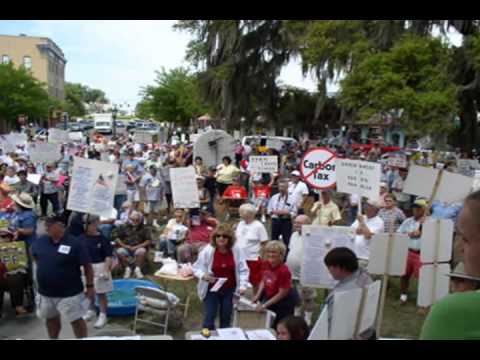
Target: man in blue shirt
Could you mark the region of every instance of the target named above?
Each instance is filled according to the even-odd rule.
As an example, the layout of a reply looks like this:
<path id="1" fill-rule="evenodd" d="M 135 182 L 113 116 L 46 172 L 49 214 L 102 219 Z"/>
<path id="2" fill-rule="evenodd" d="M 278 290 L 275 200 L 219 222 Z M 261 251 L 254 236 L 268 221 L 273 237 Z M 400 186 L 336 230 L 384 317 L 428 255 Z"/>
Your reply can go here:
<path id="1" fill-rule="evenodd" d="M 87 337 L 87 327 L 83 317 L 88 308 L 88 302 L 83 292 L 84 288 L 81 276 L 81 267 L 83 266 L 86 279 L 87 295 L 92 303 L 95 299 L 93 279 L 93 270 L 85 243 L 65 233 L 65 225 L 62 217 L 55 216 L 47 219 L 46 224 L 47 234 L 36 239 L 32 246 L 32 254 L 37 266 L 37 281 L 38 285 L 37 308 L 37 314 L 41 319 L 45 319 L 48 333 L 51 339 L 57 339 L 61 329 L 61 314 L 71 323 L 74 333 L 77 338 Z"/>

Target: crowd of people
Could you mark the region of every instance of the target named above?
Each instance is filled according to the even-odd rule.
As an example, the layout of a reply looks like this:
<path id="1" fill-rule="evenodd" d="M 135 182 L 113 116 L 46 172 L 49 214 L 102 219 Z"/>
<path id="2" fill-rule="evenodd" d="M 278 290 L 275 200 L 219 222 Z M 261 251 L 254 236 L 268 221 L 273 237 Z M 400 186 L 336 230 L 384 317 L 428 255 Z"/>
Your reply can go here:
<path id="1" fill-rule="evenodd" d="M 96 318 L 96 296 L 100 310 L 94 327 L 101 328 L 107 324 L 108 293 L 112 291 L 112 272 L 123 278 L 143 278 L 151 272 L 148 253 L 156 250 L 180 263 L 190 263 L 198 283 L 198 295 L 204 306 L 203 327 L 214 331 L 217 317 L 222 328 L 231 326 L 234 303 L 242 296 L 250 296 L 258 312 L 271 311 L 276 315 L 273 325 L 281 339 L 305 339 L 308 335 L 317 298 L 317 290 L 300 285 L 300 270 L 303 253 L 302 225 L 349 226 L 353 234 L 353 249 L 335 248 L 325 257 L 325 264 L 337 284 L 323 303 L 331 314 L 334 293 L 368 285 L 372 280 L 367 272 L 371 240 L 376 233 L 397 232 L 409 235 L 409 249 L 405 275 L 401 279 L 400 304 L 409 301 L 410 279 L 419 275 L 422 226 L 429 217 L 454 219 L 455 223 L 465 204 L 428 203 L 428 199 L 419 198 L 403 192 L 409 164 L 434 167 L 441 162 L 450 171 L 456 171 L 457 159 L 474 158 L 475 154 L 455 153 L 443 158 L 440 153 L 405 155 L 407 166 L 403 168 L 389 167 L 377 145 L 367 152 L 355 152 L 348 146 L 329 148 L 341 157 L 382 163 L 382 182 L 378 202 L 340 193 L 335 188 L 318 191 L 304 182 L 298 169 L 303 154 L 314 146 L 306 142 L 277 150 L 258 144 L 236 144 L 233 159 L 226 155 L 217 166 L 205 166 L 201 157 L 194 157 L 192 144 L 138 144 L 129 135 L 112 139 L 98 138 L 97 142 L 88 144 L 62 144 L 58 161 L 41 164 L 31 163 L 27 147 L 19 145 L 16 151 L 0 155 L 0 242 L 23 243 L 26 262 L 20 269 L 0 261 L 0 306 L 4 291 L 8 291 L 17 315 L 22 316 L 36 308 L 37 315 L 46 322 L 49 338 L 58 338 L 61 326 L 60 315 L 70 322 L 77 337 L 86 337 L 86 322 Z M 100 217 L 70 211 L 66 208 L 72 166 L 75 156 L 118 164 L 123 191 L 117 191 L 110 216 Z M 195 209 L 175 208 L 169 171 L 173 168 L 192 166 L 196 174 L 200 207 Z M 248 168 L 251 155 L 277 155 L 278 173 L 254 173 Z M 462 267 L 463 256 L 457 245 L 466 239 L 479 238 L 476 234 L 459 233 L 456 237 L 454 263 Z M 465 255 L 465 272 L 478 283 L 478 259 Z M 375 332 L 371 329 L 358 336 L 363 339 L 375 339 Z M 219 291 L 210 291 L 219 278 L 226 279 Z M 38 184 L 29 181 L 29 175 L 42 175 Z M 47 231 L 40 235 L 38 228 L 41 222 Z M 469 202 L 477 206 L 478 199 L 474 197 Z"/>

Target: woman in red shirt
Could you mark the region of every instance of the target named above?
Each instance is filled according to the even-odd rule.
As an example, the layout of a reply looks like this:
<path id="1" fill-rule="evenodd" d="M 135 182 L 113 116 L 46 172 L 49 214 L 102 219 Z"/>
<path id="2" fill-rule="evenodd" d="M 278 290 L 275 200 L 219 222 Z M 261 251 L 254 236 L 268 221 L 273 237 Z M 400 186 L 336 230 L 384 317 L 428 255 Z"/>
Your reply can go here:
<path id="1" fill-rule="evenodd" d="M 262 300 L 256 307 L 257 312 L 262 312 L 268 309 L 277 315 L 273 324 L 274 329 L 281 320 L 286 317 L 294 314 L 294 310 L 299 297 L 294 287 L 292 287 L 292 277 L 290 271 L 287 266 L 283 261 L 287 250 L 285 245 L 279 241 L 270 241 L 265 248 L 265 252 L 266 260 L 263 265 L 262 274 L 262 279 L 257 293 L 252 300 L 254 303 Z"/>
<path id="2" fill-rule="evenodd" d="M 11 193 L 13 189 L 5 183 L 1 183 L 3 184 L 0 184 L 0 212 L 4 212 L 13 211 L 13 204 L 14 204 L 13 200 L 9 197 L 9 193 Z"/>
<path id="3" fill-rule="evenodd" d="M 200 280 L 198 288 L 199 296 L 204 301 L 205 312 L 203 324 L 203 328 L 207 328 L 210 330 L 215 330 L 215 318 L 220 311 L 220 328 L 227 328 L 231 326 L 231 317 L 233 310 L 233 296 L 235 292 L 243 294 L 248 285 L 249 271 L 241 250 L 236 246 L 234 246 L 235 241 L 234 234 L 230 226 L 222 224 L 218 226 L 217 230 L 213 233 L 211 244 L 207 246 L 200 252 L 198 260 L 193 266 L 194 275 Z M 219 289 L 214 288 L 219 278 L 227 279 Z"/>

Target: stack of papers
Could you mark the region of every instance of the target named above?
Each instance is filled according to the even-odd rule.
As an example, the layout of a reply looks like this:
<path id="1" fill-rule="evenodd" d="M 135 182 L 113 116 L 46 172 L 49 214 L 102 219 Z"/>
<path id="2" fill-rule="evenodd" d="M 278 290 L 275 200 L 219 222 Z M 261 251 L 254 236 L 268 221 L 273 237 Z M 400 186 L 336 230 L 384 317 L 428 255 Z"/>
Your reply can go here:
<path id="1" fill-rule="evenodd" d="M 246 331 L 246 334 L 249 340 L 276 340 L 275 336 L 268 330 L 264 329 L 265 330 L 256 330 Z"/>
<path id="2" fill-rule="evenodd" d="M 218 329 L 217 331 L 219 340 L 247 340 L 247 339 L 243 330 L 239 328 L 226 328 L 222 329 Z"/>

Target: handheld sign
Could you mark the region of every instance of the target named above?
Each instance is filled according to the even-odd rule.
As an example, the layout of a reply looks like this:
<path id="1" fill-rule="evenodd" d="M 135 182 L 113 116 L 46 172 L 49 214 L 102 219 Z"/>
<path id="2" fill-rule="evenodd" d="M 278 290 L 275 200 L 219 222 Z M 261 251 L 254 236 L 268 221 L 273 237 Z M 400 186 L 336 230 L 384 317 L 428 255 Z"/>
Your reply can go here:
<path id="1" fill-rule="evenodd" d="M 304 181 L 312 187 L 319 190 L 332 188 L 336 182 L 336 167 L 335 162 L 336 158 L 336 154 L 329 150 L 324 148 L 316 148 L 307 152 L 302 158 L 300 166 L 300 172 Z"/>
<path id="2" fill-rule="evenodd" d="M 250 156 L 249 161 L 249 171 L 256 173 L 274 173 L 278 172 L 278 156 Z"/>
<path id="3" fill-rule="evenodd" d="M 454 225 L 453 221 L 449 219 L 428 219 L 423 226 L 421 241 L 421 262 L 426 263 L 447 262 L 451 260 L 453 243 Z"/>
<path id="4" fill-rule="evenodd" d="M 449 294 L 449 284 L 450 280 L 447 275 L 450 273 L 450 266 L 447 262 L 443 264 L 425 265 L 420 268 L 417 304 L 420 307 L 427 307 Z"/>
<path id="5" fill-rule="evenodd" d="M 94 215 L 109 217 L 113 206 L 118 174 L 118 165 L 99 161 L 74 157 L 72 179 L 70 183 L 69 196 L 66 209 Z"/>
<path id="6" fill-rule="evenodd" d="M 172 195 L 175 208 L 200 208 L 200 203 L 195 171 L 193 167 L 189 166 L 190 167 L 170 168 L 170 175 L 172 190 Z"/>
<path id="7" fill-rule="evenodd" d="M 377 234 L 372 238 L 370 248 L 370 260 L 368 264 L 368 271 L 370 274 L 381 275 L 401 276 L 405 274 L 408 251 L 408 236 L 403 234 L 394 233 L 394 234 L 383 233 L 381 234 Z"/>
<path id="8" fill-rule="evenodd" d="M 16 241 L 18 242 L 0 243 L 0 259 L 5 265 L 8 271 L 26 270 L 28 267 L 28 260 L 27 255 L 26 246 L 24 241 Z"/>
<path id="9" fill-rule="evenodd" d="M 407 168 L 408 164 L 407 163 L 407 158 L 404 154 L 400 153 L 393 153 L 389 155 L 388 162 L 388 166 L 402 168 Z"/>
<path id="10" fill-rule="evenodd" d="M 355 194 L 374 200 L 378 200 L 380 196 L 381 165 L 377 163 L 353 160 L 337 159 L 336 164 L 337 192 L 340 192 L 350 194 Z"/>
<path id="11" fill-rule="evenodd" d="M 304 225 L 302 228 L 302 235 L 304 246 L 301 266 L 300 283 L 304 286 L 319 288 L 333 288 L 336 282 L 328 270 L 324 262 L 324 258 L 333 248 L 340 247 L 353 248 L 353 237 L 349 227 L 339 227 L 337 226 L 331 227 L 312 225 Z"/>

